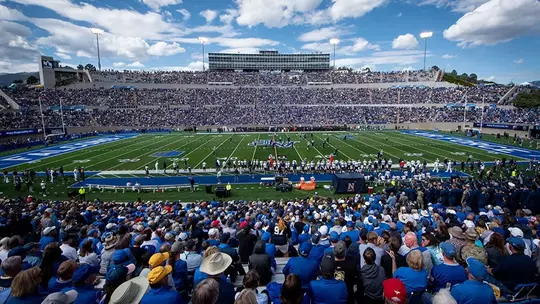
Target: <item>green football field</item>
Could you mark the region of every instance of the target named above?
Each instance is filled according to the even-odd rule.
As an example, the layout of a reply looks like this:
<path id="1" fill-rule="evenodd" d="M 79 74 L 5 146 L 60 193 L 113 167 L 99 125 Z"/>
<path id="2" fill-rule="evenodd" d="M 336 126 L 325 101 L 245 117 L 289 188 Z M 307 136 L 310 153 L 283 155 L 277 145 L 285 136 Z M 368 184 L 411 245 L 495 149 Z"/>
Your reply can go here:
<path id="1" fill-rule="evenodd" d="M 107 171 L 117 175 L 128 174 L 132 171 L 144 170 L 146 165 L 152 171 L 157 160 L 161 171 L 164 161 L 171 169 L 173 161 L 177 162 L 182 170 L 185 165 L 185 159 L 192 169 L 201 169 L 204 162 L 210 168 L 215 167 L 216 159 L 225 160 L 268 160 L 269 155 L 290 160 L 313 160 L 326 159 L 337 150 L 336 160 L 353 160 L 376 159 L 377 152 L 382 150 L 385 158 L 390 158 L 396 165 L 399 159 L 433 162 L 438 158 L 441 162 L 446 158 L 460 162 L 472 154 L 474 160 L 491 161 L 504 156 L 479 149 L 425 138 L 393 131 L 364 131 L 360 132 L 317 132 L 301 134 L 297 133 L 255 133 L 241 134 L 189 133 L 147 134 L 107 144 L 96 146 L 73 152 L 20 165 L 15 168 L 9 168 L 7 171 L 31 169 L 40 172 L 48 168 L 58 169 L 62 165 L 67 175 L 77 167 L 84 167 L 86 171 Z M 275 148 L 252 144 L 256 141 L 273 140 L 289 141 L 295 141 L 293 148 Z M 349 135 L 349 139 L 344 139 L 345 135 Z M 328 138 L 328 144 L 322 144 Z M 313 139 L 314 147 L 310 146 Z"/>

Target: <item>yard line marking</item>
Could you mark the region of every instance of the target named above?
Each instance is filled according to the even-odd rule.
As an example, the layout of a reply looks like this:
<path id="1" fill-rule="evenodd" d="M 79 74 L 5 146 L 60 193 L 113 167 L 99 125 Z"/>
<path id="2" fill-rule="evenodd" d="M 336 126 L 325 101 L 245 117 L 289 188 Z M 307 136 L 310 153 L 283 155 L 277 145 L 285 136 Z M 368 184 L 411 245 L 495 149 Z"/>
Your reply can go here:
<path id="1" fill-rule="evenodd" d="M 367 153 L 361 150 L 356 147 L 351 145 L 347 142 L 345 140 L 341 140 L 341 139 L 339 140 L 351 147 L 364 154 L 368 154 Z M 379 151 L 378 149 L 372 146 L 361 142 L 355 139 L 351 139 L 353 140 L 370 147 L 377 151 Z M 384 152 L 391 156 L 396 157 L 397 161 L 398 160 L 401 158 L 397 156 L 386 152 Z"/>
<path id="2" fill-rule="evenodd" d="M 216 147 L 216 150 L 218 150 L 220 146 L 221 146 L 226 142 L 230 139 L 228 138 L 232 138 L 233 135 L 230 136 L 226 138 L 225 139 L 220 145 Z M 196 168 L 209 157 L 210 157 L 211 154 L 208 154 L 205 158 L 198 163 L 194 168 Z M 228 159 L 227 157 L 227 160 L 231 157 L 230 155 Z M 245 137 L 242 137 L 242 141 L 243 139 Z"/>
<path id="3" fill-rule="evenodd" d="M 382 142 L 380 143 L 387 146 L 388 146 L 397 150 L 404 151 L 402 152 L 409 153 L 414 153 L 414 151 L 407 151 L 397 147 L 386 144 Z M 424 152 L 421 154 L 424 155 L 425 153 L 441 157 L 444 159 L 444 156 L 424 150 L 425 151 L 420 150 L 420 152 Z M 389 135 L 388 140 L 397 144 L 404 144 L 401 142 L 395 141 L 390 139 L 391 135 L 390 137 Z M 422 156 L 417 156 L 418 158 L 423 159 L 427 161 L 429 161 L 431 160 L 427 158 Z M 369 140 L 375 141 L 374 139 L 370 139 L 372 138 L 368 136 Z M 406 156 L 407 157 L 408 156 L 404 155 L 404 160 Z"/>
<path id="4" fill-rule="evenodd" d="M 144 167 L 158 160 L 163 157 L 158 157 L 149 162 L 144 164 L 140 167 L 136 168 L 139 169 L 144 169 Z M 200 137 L 192 140 L 191 141 L 180 146 L 177 148 L 181 148 L 190 144 L 204 137 Z M 151 153 L 156 151 L 157 149 L 161 149 L 164 147 L 158 147 L 160 148 L 150 150 L 150 152 L 142 155 L 147 155 Z M 192 151 L 186 154 L 183 154 L 179 156 L 183 158 L 184 158 L 188 155 L 195 150 L 192 150 Z M 174 141 L 164 146 L 165 147 L 166 147 L 179 141 L 177 140 Z M 170 164 L 167 168 L 171 166 L 173 164 Z M 206 143 L 202 144 L 198 147 L 201 148 L 199 147 L 203 145 Z M 182 139 L 184 138 L 181 138 L 178 140 Z"/>
<path id="5" fill-rule="evenodd" d="M 350 160 L 352 160 L 352 158 L 343 152 L 341 151 L 339 151 L 337 152 L 342 154 Z M 328 144 L 328 145 L 334 148 L 335 150 L 336 148 L 336 147 L 329 143 Z M 318 138 L 322 140 L 318 135 L 314 135 Z"/>
<path id="6" fill-rule="evenodd" d="M 255 145 L 254 151 L 253 152 L 252 158 L 251 160 L 253 164 L 254 157 L 256 153 L 258 145 Z M 257 143 L 260 139 L 260 135 L 262 134 L 258 134 L 257 141 Z"/>
<path id="7" fill-rule="evenodd" d="M 293 147 L 300 159 L 299 160 L 301 163 L 303 160 L 303 159 L 298 150 L 296 147 L 296 144 L 293 143 Z M 296 134 L 295 135 L 296 137 L 300 137 Z"/>
<path id="8" fill-rule="evenodd" d="M 131 149 L 127 152 L 120 154 L 114 156 L 114 158 L 118 157 L 140 150 L 144 148 L 144 146 L 141 146 L 143 147 L 137 149 L 131 150 Z M 97 163 L 91 165 L 93 166 L 89 168 L 92 168 L 97 165 L 111 160 L 113 158 L 111 157 Z M 108 169 L 101 171 L 111 171 L 109 170 L 117 167 L 123 163 L 121 163 L 119 164 L 114 166 Z M 158 142 L 160 143 L 168 139 L 166 138 L 163 140 Z"/>

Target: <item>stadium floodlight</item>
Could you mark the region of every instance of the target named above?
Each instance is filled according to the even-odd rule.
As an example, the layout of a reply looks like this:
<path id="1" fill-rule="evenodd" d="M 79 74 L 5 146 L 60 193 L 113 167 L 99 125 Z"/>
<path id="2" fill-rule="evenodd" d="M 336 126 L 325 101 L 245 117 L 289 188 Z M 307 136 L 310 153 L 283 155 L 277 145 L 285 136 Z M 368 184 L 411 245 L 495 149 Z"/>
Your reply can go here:
<path id="1" fill-rule="evenodd" d="M 426 70 L 426 66 L 427 48 L 427 40 L 433 36 L 433 32 L 429 31 L 430 32 L 424 32 L 420 33 L 420 37 L 425 40 L 425 44 L 424 59 L 424 71 Z"/>
<path id="2" fill-rule="evenodd" d="M 337 46 L 340 42 L 340 39 L 336 38 L 332 38 L 331 40 L 330 38 L 330 44 L 333 45 L 334 51 L 334 61 L 333 65 L 335 71 L 336 68 L 336 44 Z"/>
<path id="3" fill-rule="evenodd" d="M 104 34 L 104 30 L 97 28 L 91 28 L 90 30 L 92 34 L 96 35 L 96 39 L 98 56 L 98 68 L 101 72 L 100 52 L 99 43 L 99 36 L 103 34 Z"/>
<path id="4" fill-rule="evenodd" d="M 204 46 L 207 42 L 208 44 L 209 39 L 206 37 L 199 37 L 198 39 L 201 43 L 202 47 L 203 59 L 203 73 L 205 70 L 205 53 Z"/>

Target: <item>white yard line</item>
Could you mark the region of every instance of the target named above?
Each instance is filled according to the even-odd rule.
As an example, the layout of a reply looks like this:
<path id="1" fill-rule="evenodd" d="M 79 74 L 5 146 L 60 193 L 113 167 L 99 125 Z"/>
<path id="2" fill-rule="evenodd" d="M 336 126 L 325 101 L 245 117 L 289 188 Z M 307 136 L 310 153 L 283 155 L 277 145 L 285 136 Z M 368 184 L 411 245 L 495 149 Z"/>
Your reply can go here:
<path id="1" fill-rule="evenodd" d="M 95 163 L 91 164 L 91 166 L 89 166 L 87 170 L 88 170 L 97 166 L 97 165 L 111 160 L 113 157 L 108 157 L 110 158 L 107 158 L 102 161 Z M 115 155 L 114 156 L 114 158 L 116 158 L 133 152 L 144 148 L 146 146 L 142 146 L 141 148 L 130 150 L 127 152 Z M 152 138 L 147 139 L 149 140 L 142 141 L 145 142 L 146 142 L 152 139 Z M 101 171 L 99 168 L 93 169 Z M 106 153 L 102 155 L 109 154 L 107 153 Z M 137 143 L 142 143 L 140 142 L 139 142 Z M 105 170 L 104 170 L 103 171 L 107 171 Z M 113 152 L 112 150 L 111 152 Z M 109 170 L 108 168 L 107 170 Z M 100 157 L 101 159 L 101 156 Z"/>
<path id="2" fill-rule="evenodd" d="M 361 150 L 356 147 L 351 145 L 344 140 L 339 139 L 341 140 L 341 141 L 354 149 L 355 149 L 360 152 L 364 154 L 368 154 L 367 153 Z M 396 161 L 400 159 L 401 158 L 397 156 L 389 153 L 386 154 L 396 157 Z M 377 151 L 379 151 L 378 149 L 374 147 L 367 144 L 366 145 L 372 148 Z M 355 139 L 352 139 L 360 143 L 363 143 Z M 364 142 L 363 144 L 365 144 Z"/>
<path id="3" fill-rule="evenodd" d="M 228 141 L 233 135 L 232 135 L 228 137 L 220 144 L 220 145 L 216 147 L 216 150 L 220 149 L 218 148 L 220 147 Z M 192 168 L 196 168 L 209 157 L 210 157 L 211 154 L 209 154 L 195 166 Z M 243 140 L 244 136 L 242 139 Z M 230 159 L 230 156 L 229 157 Z M 227 159 L 228 161 L 228 158 Z"/>
<path id="4" fill-rule="evenodd" d="M 136 169 L 144 169 L 145 167 L 146 166 L 150 164 L 155 163 L 155 161 L 160 159 L 164 157 L 158 157 L 147 163 L 146 163 Z M 163 147 L 160 147 L 156 149 L 151 150 L 150 153 L 144 154 L 142 155 L 147 155 L 151 153 L 156 151 L 158 149 L 163 149 L 163 148 L 175 143 L 179 141 L 177 140 L 176 140 L 171 143 L 168 144 Z M 186 146 L 202 138 L 200 137 L 198 138 L 196 138 L 178 147 L 179 148 L 185 147 Z M 193 150 L 192 151 L 186 154 L 183 154 L 179 156 L 179 157 L 183 158 L 191 153 Z M 197 149 L 201 146 L 205 144 L 206 144 L 206 142 L 202 144 L 196 149 Z M 173 165 L 172 164 L 168 164 L 170 165 L 166 167 L 168 168 Z M 180 138 L 183 139 L 185 138 Z"/>
<path id="5" fill-rule="evenodd" d="M 258 145 L 255 145 L 255 146 L 252 157 L 251 161 L 253 162 L 257 149 Z M 258 134 L 257 141 L 257 143 L 260 139 L 260 135 L 262 134 Z"/>
<path id="6" fill-rule="evenodd" d="M 354 159 L 352 158 L 343 152 L 341 151 L 339 151 L 337 152 L 342 154 L 350 160 Z M 328 144 L 329 146 L 334 148 L 335 150 L 336 148 L 336 147 L 329 143 Z M 322 140 L 318 135 L 314 135 L 318 138 Z"/>
<path id="7" fill-rule="evenodd" d="M 442 157 L 441 155 L 434 153 L 426 151 L 422 151 L 418 152 L 404 150 L 397 147 L 386 144 L 381 141 L 380 143 L 387 146 L 397 150 L 403 151 L 405 153 L 418 153 L 423 155 L 421 156 L 423 157 L 418 156 L 415 156 L 418 158 L 426 160 L 426 161 L 430 161 L 430 159 L 424 157 L 423 156 L 425 153 Z M 389 135 L 389 139 L 387 140 L 397 144 L 404 144 L 401 142 L 399 142 L 391 140 Z M 368 136 L 367 136 L 369 140 L 380 142 L 378 141 L 370 138 L 372 137 Z M 404 159 L 405 158 L 409 156 L 404 155 Z M 411 155 L 411 159 L 413 158 Z M 445 158 L 444 156 L 443 159 Z"/>

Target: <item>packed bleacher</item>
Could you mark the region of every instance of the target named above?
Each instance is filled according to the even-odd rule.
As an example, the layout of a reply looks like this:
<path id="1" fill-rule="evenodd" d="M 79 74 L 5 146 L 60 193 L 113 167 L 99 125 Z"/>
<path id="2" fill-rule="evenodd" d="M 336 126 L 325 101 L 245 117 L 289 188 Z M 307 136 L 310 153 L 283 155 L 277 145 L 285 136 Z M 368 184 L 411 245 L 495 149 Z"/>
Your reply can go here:
<path id="1" fill-rule="evenodd" d="M 63 105 L 108 106 L 163 105 L 226 105 L 235 104 L 239 105 L 270 104 L 309 104 L 313 105 L 326 104 L 349 104 L 353 105 L 374 104 L 429 104 L 468 103 L 481 104 L 483 100 L 487 104 L 497 103 L 502 96 L 510 89 L 505 86 L 467 88 L 458 87 L 442 88 L 408 87 L 385 89 L 349 88 L 335 88 L 275 87 L 261 88 L 247 87 L 225 88 L 207 88 L 165 89 L 161 88 L 147 89 L 62 89 L 50 90 L 19 88 L 7 92 L 14 101 L 25 107 L 38 106 L 40 96 L 43 106 L 59 106 L 61 101 Z"/>
<path id="2" fill-rule="evenodd" d="M 211 84 L 226 83 L 238 86 L 266 86 L 281 85 L 285 86 L 292 85 L 305 85 L 317 83 L 351 84 L 374 83 L 434 82 L 437 72 L 431 71 L 378 72 L 354 72 L 345 70 L 341 71 L 327 72 L 252 72 L 226 72 L 222 71 L 216 72 L 212 71 L 206 72 L 164 71 L 154 71 L 150 72 L 138 71 L 123 71 L 110 70 L 91 72 L 93 82 L 145 83 L 188 84 Z"/>
<path id="3" fill-rule="evenodd" d="M 7 304 L 20 303 L 141 304 L 152 303 L 264 304 L 285 303 L 341 304 L 380 303 L 409 304 L 424 303 L 492 303 L 504 299 L 510 301 L 536 298 L 540 255 L 540 233 L 537 219 L 540 213 L 540 178 L 522 177 L 495 179 L 455 179 L 444 181 L 393 181 L 386 184 L 384 190 L 371 194 L 338 199 L 326 198 L 315 194 L 304 199 L 243 201 L 208 201 L 193 203 L 142 201 L 125 203 L 86 201 L 83 196 L 65 201 L 48 201 L 32 198 L 0 198 L 0 259 L 1 263 L 0 300 Z"/>

